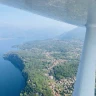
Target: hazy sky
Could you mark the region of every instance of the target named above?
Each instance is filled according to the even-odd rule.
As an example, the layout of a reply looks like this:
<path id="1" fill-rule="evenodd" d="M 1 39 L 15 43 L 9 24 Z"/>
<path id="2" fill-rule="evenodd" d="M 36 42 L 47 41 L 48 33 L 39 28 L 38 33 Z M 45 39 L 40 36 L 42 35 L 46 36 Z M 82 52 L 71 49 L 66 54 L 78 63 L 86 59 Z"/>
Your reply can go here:
<path id="1" fill-rule="evenodd" d="M 56 28 L 56 27 L 60 28 L 64 28 L 64 31 L 68 31 L 71 30 L 77 26 L 74 26 L 63 22 L 61 22 L 51 19 L 38 15 L 34 14 L 30 12 L 25 11 L 10 7 L 4 5 L 0 5 L 0 26 L 7 26 L 5 27 L 10 26 L 14 26 L 22 29 L 26 29 L 27 31 L 27 29 L 38 28 Z"/>

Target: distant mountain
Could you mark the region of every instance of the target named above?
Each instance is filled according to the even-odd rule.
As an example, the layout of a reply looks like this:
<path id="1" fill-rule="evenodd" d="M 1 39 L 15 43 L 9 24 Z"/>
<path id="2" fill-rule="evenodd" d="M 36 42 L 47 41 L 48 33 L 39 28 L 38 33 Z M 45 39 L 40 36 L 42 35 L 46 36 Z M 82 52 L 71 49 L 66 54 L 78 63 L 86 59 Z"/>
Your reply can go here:
<path id="1" fill-rule="evenodd" d="M 72 30 L 68 32 L 64 32 L 64 28 L 54 28 L 56 29 L 52 28 L 38 29 L 39 28 L 35 29 L 31 29 L 29 30 L 21 29 L 16 27 L 6 26 L 8 27 L 3 26 L 2 28 L 0 25 L 0 38 L 17 38 L 15 39 L 19 38 L 17 39 L 33 40 L 42 40 L 56 38 L 54 37 L 61 39 L 59 40 L 70 39 L 77 39 L 84 40 L 85 34 L 86 29 L 83 27 L 79 27 Z"/>
<path id="2" fill-rule="evenodd" d="M 51 28 L 39 29 L 40 28 L 34 29 L 26 30 L 15 27 L 11 27 L 11 26 L 6 27 L 4 26 L 5 27 L 0 27 L 0 38 L 17 38 L 21 39 L 19 38 L 24 39 L 37 40 L 41 40 L 53 38 L 63 33 L 64 31 L 63 27 L 62 29 L 58 28 L 53 29 L 55 28 Z"/>
<path id="3" fill-rule="evenodd" d="M 86 29 L 83 27 L 79 27 L 77 28 L 76 28 L 68 32 L 62 34 L 58 37 L 60 40 L 71 39 L 77 39 L 84 40 Z"/>

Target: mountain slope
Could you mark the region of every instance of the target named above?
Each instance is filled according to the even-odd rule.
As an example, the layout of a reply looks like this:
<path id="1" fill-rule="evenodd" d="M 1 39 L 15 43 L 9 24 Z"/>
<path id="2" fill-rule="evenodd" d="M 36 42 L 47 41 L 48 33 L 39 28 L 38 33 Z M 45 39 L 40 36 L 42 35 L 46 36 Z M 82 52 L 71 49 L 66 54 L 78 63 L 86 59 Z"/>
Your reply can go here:
<path id="1" fill-rule="evenodd" d="M 86 29 L 83 27 L 80 27 L 76 28 L 68 32 L 61 34 L 58 38 L 61 40 L 63 40 L 68 39 L 66 40 L 70 39 L 69 40 L 71 39 L 75 39 L 84 40 Z"/>

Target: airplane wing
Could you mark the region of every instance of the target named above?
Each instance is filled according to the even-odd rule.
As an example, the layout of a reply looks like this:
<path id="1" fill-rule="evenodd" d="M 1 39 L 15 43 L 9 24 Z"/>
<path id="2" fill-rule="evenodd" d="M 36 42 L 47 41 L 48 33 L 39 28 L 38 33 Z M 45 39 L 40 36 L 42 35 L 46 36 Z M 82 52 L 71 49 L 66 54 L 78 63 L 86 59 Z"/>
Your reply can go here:
<path id="1" fill-rule="evenodd" d="M 48 17 L 54 19 L 62 21 L 73 24 L 78 25 L 85 25 L 87 20 L 87 11 L 88 7 L 87 9 L 88 6 L 86 2 L 85 1 L 87 0 L 0 0 L 0 3 L 11 6 L 17 8 L 24 10 L 26 10 L 40 15 Z"/>

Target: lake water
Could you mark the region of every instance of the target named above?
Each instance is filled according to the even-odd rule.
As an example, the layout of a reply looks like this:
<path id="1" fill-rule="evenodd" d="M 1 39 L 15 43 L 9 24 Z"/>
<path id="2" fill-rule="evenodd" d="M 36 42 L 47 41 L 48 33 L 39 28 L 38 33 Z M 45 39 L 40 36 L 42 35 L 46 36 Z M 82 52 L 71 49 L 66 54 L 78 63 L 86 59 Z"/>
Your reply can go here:
<path id="1" fill-rule="evenodd" d="M 15 66 L 8 61 L 5 61 L 3 58 L 3 54 L 11 50 L 15 50 L 10 47 L 17 44 L 19 44 L 26 41 L 27 40 L 15 39 L 10 39 L 8 40 L 0 40 L 0 96 L 19 96 L 19 94 L 21 90 L 24 86 L 24 78 L 22 76 L 21 72 L 15 67 L 13 67 Z"/>

